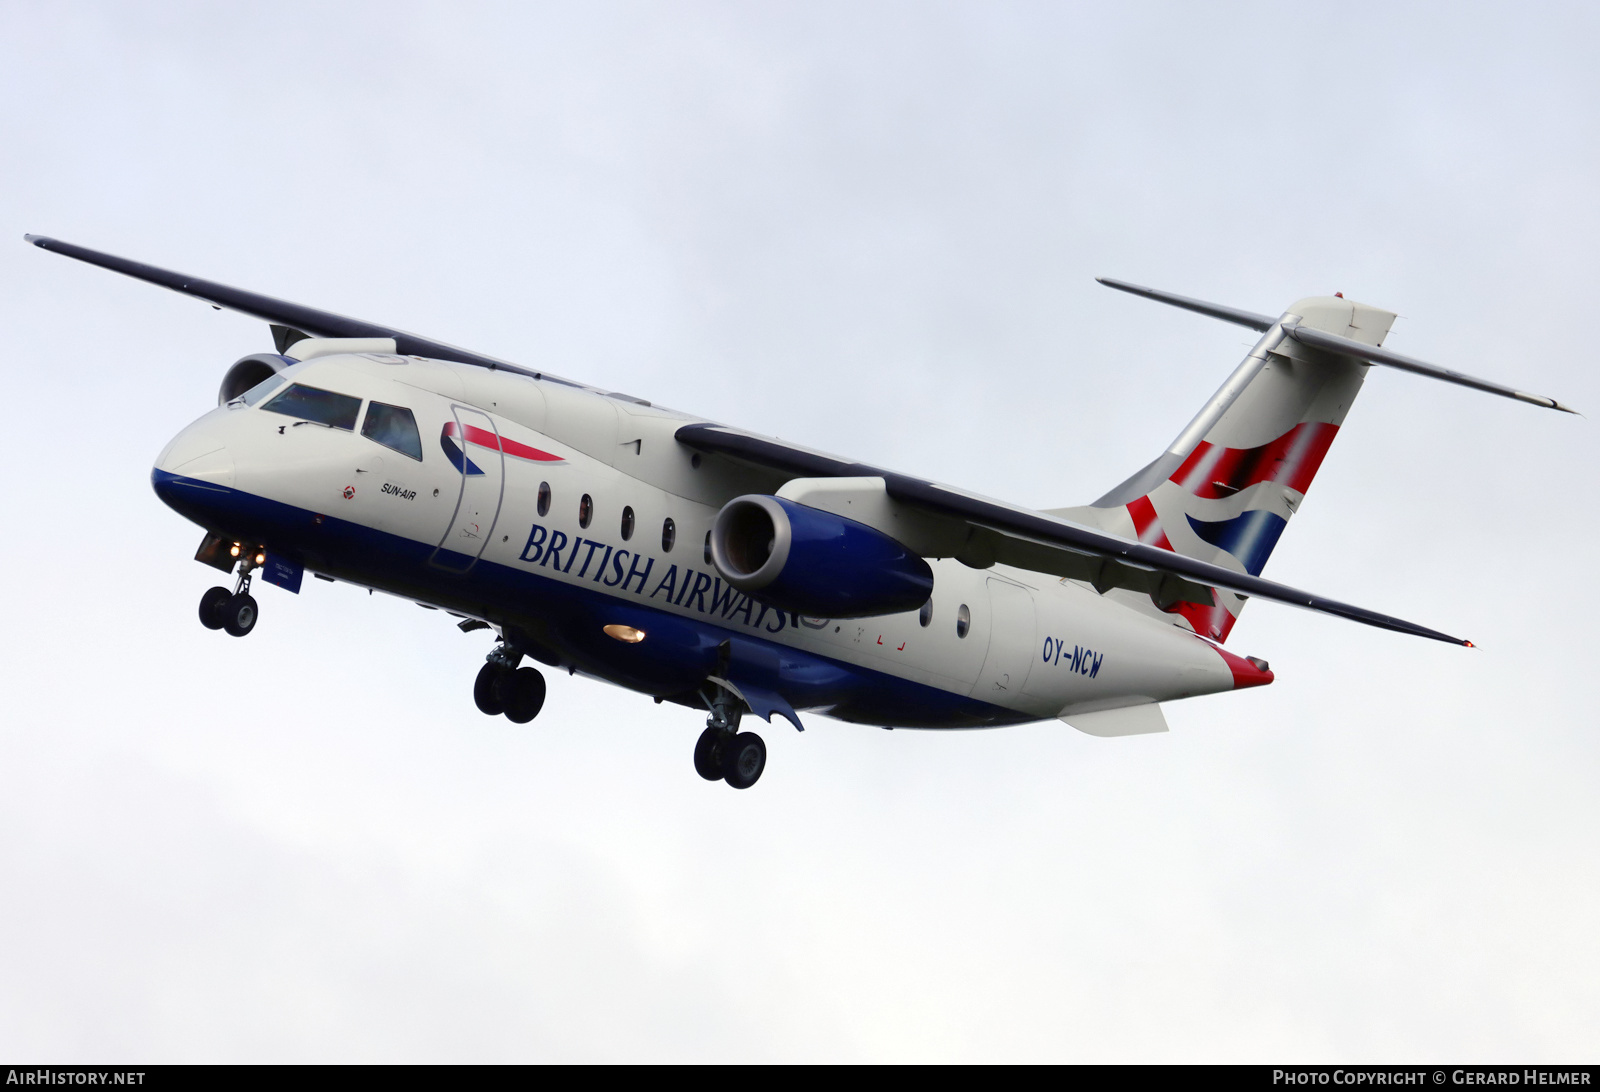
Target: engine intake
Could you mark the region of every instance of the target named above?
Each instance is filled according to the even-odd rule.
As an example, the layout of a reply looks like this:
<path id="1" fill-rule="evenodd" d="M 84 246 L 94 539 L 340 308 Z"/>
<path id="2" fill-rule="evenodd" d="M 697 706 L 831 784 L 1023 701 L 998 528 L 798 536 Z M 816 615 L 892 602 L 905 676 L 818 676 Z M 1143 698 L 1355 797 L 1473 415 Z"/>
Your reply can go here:
<path id="1" fill-rule="evenodd" d="M 246 356 L 235 362 L 225 374 L 218 394 L 218 406 L 224 405 L 276 373 L 292 365 L 295 361 L 277 354 L 267 353 L 258 353 Z"/>
<path id="2" fill-rule="evenodd" d="M 715 567 L 726 582 L 753 597 L 778 608 L 816 617 L 853 618 L 915 610 L 928 600 L 933 588 L 933 574 L 925 560 L 891 537 L 865 524 L 785 499 L 767 495 L 745 495 L 728 502 L 717 515 L 711 534 L 711 553 Z"/>

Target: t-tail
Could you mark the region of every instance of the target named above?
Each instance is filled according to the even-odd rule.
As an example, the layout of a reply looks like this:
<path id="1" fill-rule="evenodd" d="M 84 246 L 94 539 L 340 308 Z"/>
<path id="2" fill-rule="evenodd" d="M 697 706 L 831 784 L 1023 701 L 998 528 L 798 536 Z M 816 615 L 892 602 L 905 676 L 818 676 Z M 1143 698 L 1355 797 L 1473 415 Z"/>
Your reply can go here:
<path id="1" fill-rule="evenodd" d="M 1277 319 L 1101 277 L 1107 286 L 1256 329 L 1262 336 L 1245 359 L 1162 455 L 1088 507 L 1052 510 L 1054 514 L 1187 556 L 1258 576 L 1302 502 L 1372 364 L 1382 364 L 1565 412 L 1575 412 L 1558 402 L 1425 363 L 1381 348 L 1396 314 L 1336 296 L 1301 299 Z M 1127 592 L 1110 592 L 1143 610 L 1160 611 L 1206 637 L 1225 642 L 1245 599 L 1226 590 L 1214 589 L 1215 605 L 1186 601 L 1159 602 Z"/>

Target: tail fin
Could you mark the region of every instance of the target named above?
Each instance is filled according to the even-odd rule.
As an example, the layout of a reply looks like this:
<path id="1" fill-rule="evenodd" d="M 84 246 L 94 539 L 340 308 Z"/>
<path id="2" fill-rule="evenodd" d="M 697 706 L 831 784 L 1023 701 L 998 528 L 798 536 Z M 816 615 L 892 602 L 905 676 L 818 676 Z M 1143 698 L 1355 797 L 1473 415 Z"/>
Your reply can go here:
<path id="1" fill-rule="evenodd" d="M 1571 413 L 1556 401 L 1445 370 L 1380 348 L 1396 315 L 1337 296 L 1301 299 L 1278 319 L 1104 279 L 1106 285 L 1264 331 L 1250 354 L 1161 456 L 1088 507 L 1052 510 L 1053 514 L 1258 577 L 1287 525 L 1299 507 L 1360 388 L 1370 363 L 1384 364 Z M 1203 635 L 1224 642 L 1243 607 L 1244 598 L 1216 588 L 1214 605 L 1185 602 L 1154 603 L 1147 597 L 1119 590 L 1108 592 L 1142 610 L 1164 612 Z"/>

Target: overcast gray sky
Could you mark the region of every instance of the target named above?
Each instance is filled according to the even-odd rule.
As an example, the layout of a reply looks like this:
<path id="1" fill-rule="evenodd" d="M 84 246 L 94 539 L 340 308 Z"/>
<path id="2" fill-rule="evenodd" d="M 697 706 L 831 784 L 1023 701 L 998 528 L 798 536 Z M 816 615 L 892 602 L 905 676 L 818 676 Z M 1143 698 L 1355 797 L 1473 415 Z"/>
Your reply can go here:
<path id="1" fill-rule="evenodd" d="M 1472 637 L 1471 652 L 1274 606 L 1251 605 L 1228 647 L 1271 659 L 1275 686 L 1168 706 L 1169 736 L 1101 741 L 1054 723 L 970 734 L 886 732 L 811 717 L 805 735 L 771 727 L 769 772 L 745 794 L 700 781 L 689 764 L 701 717 L 589 681 L 552 677 L 545 712 L 525 728 L 477 714 L 468 691 L 489 642 L 407 602 L 312 582 L 299 597 L 264 588 L 260 627 L 244 642 L 201 629 L 194 604 L 216 574 L 189 560 L 201 533 L 156 501 L 147 471 L 167 437 L 210 406 L 227 363 L 270 344 L 260 324 L 24 246 L 33 231 L 419 332 L 787 438 L 1042 507 L 1085 502 L 1158 453 L 1247 349 L 1248 332 L 1106 291 L 1092 277 L 1114 275 L 1263 312 L 1334 290 L 1401 313 L 1390 347 L 1600 412 L 1595 360 L 1600 16 L 1592 5 L 569 4 L 45 4 L 0 0 L 0 305 L 10 440 L 0 618 L 0 1054 L 33 1060 L 1593 1060 L 1600 1045 L 1595 423 L 1376 370 L 1266 576 Z"/>

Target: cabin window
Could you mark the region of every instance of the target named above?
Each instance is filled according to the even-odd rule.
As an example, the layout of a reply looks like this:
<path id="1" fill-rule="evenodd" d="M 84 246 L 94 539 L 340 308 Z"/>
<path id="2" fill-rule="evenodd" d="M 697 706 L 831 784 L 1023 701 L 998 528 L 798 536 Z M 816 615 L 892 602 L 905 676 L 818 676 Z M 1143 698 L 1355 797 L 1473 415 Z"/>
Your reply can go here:
<path id="1" fill-rule="evenodd" d="M 706 533 L 704 543 L 704 560 L 707 565 L 713 565 L 711 545 L 711 533 L 708 529 Z"/>
<path id="2" fill-rule="evenodd" d="M 590 495 L 584 494 L 581 498 L 579 508 L 579 528 L 588 529 L 593 517 L 593 502 Z"/>
<path id="3" fill-rule="evenodd" d="M 933 611 L 931 597 L 920 607 L 918 618 L 920 626 L 924 628 L 928 627 L 931 623 Z"/>
<path id="4" fill-rule="evenodd" d="M 548 514 L 551 503 L 551 488 L 548 482 L 541 482 L 537 496 L 537 513 L 542 518 Z"/>
<path id="5" fill-rule="evenodd" d="M 970 624 L 970 612 L 967 604 L 961 604 L 958 609 L 956 617 L 956 631 L 958 638 L 965 638 L 969 632 Z"/>
<path id="6" fill-rule="evenodd" d="M 633 509 L 629 506 L 625 506 L 623 510 L 620 525 L 620 534 L 624 541 L 630 541 L 635 528 L 635 518 Z"/>
<path id="7" fill-rule="evenodd" d="M 374 401 L 369 404 L 366 417 L 362 426 L 362 435 L 382 445 L 421 462 L 423 456 L 419 430 L 412 412 L 409 408 L 393 406 Z"/>
<path id="8" fill-rule="evenodd" d="M 663 524 L 661 541 L 663 553 L 670 552 L 675 544 L 676 531 L 674 521 L 669 517 L 664 520 Z"/>
<path id="9" fill-rule="evenodd" d="M 361 405 L 361 399 L 296 383 L 263 405 L 261 409 L 344 430 L 354 431 Z"/>

